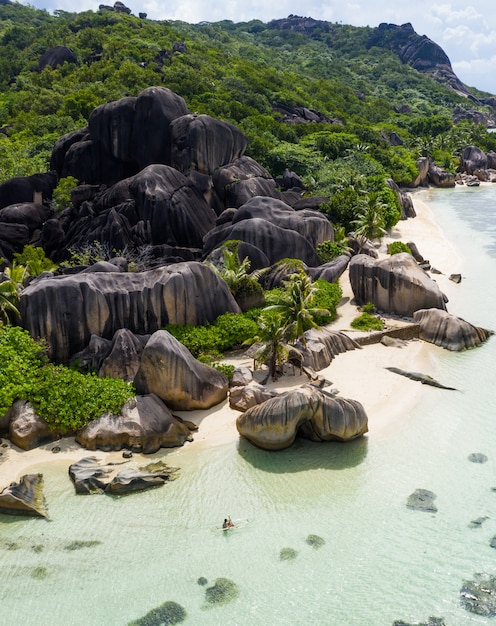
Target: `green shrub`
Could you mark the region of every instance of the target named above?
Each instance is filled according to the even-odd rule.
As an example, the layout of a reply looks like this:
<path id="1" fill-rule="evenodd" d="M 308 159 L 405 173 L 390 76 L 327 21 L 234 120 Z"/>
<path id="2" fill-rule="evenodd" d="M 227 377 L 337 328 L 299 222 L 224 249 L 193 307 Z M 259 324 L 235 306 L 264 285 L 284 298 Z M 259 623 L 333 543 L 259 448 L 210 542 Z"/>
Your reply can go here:
<path id="1" fill-rule="evenodd" d="M 370 330 L 384 330 L 384 324 L 382 320 L 368 313 L 364 312 L 359 316 L 352 321 L 350 325 L 354 329 L 363 331 Z"/>
<path id="2" fill-rule="evenodd" d="M 26 245 L 21 252 L 15 253 L 13 258 L 16 264 L 26 267 L 30 276 L 38 276 L 45 271 L 49 272 L 57 270 L 57 265 L 52 262 L 45 254 L 43 248 L 30 245 Z"/>
<path id="3" fill-rule="evenodd" d="M 46 420 L 51 427 L 60 428 L 66 431 L 78 430 L 104 413 L 119 413 L 122 407 L 134 394 L 133 386 L 119 379 L 101 378 L 91 374 L 85 375 L 63 366 L 58 366 L 48 363 L 42 346 L 33 340 L 27 332 L 18 327 L 0 325 L 0 415 L 4 414 L 17 399 L 29 400 L 38 414 Z"/>
<path id="4" fill-rule="evenodd" d="M 343 254 L 344 250 L 342 245 L 338 243 L 329 240 L 321 243 L 317 245 L 316 251 L 320 261 L 324 264 L 329 262 L 333 260 Z"/>
<path id="5" fill-rule="evenodd" d="M 360 310 L 363 312 L 371 314 L 376 313 L 376 306 L 372 303 L 368 302 L 360 307 Z"/>
<path id="6" fill-rule="evenodd" d="M 387 250 L 388 254 L 392 255 L 405 252 L 409 254 L 412 254 L 410 249 L 408 245 L 400 241 L 396 241 L 389 244 L 388 243 Z"/>
<path id="7" fill-rule="evenodd" d="M 319 326 L 322 326 L 328 324 L 336 319 L 337 315 L 337 307 L 342 297 L 342 289 L 338 283 L 332 283 L 322 279 L 318 279 L 316 282 L 318 288 L 315 294 L 313 304 L 315 308 L 324 309 L 329 310 L 329 316 L 316 316 L 315 321 Z"/>
<path id="8" fill-rule="evenodd" d="M 71 192 L 80 182 L 72 176 L 70 176 L 59 179 L 57 186 L 53 192 L 53 203 L 56 211 L 61 211 L 71 205 Z"/>

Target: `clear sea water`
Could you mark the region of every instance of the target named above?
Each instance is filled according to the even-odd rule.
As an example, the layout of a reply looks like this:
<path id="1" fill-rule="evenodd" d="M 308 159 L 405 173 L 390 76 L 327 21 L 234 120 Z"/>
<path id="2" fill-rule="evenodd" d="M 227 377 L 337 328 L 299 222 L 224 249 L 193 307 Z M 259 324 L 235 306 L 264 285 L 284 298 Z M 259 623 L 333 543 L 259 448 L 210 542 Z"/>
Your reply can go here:
<path id="1" fill-rule="evenodd" d="M 169 464 L 182 467 L 179 479 L 159 489 L 120 498 L 104 496 L 75 496 L 63 463 L 57 462 L 43 469 L 51 521 L 0 517 L 0 624 L 23 625 L 123 626 L 166 601 L 176 601 L 188 611 L 184 624 L 204 626 L 387 626 L 400 619 L 410 623 L 425 622 L 429 616 L 443 617 L 448 626 L 496 624 L 496 620 L 469 613 L 460 606 L 460 587 L 478 571 L 496 575 L 496 551 L 489 545 L 496 532 L 496 414 L 496 337 L 483 347 L 457 355 L 434 348 L 429 374 L 460 390 L 456 393 L 423 386 L 419 404 L 406 415 L 397 397 L 398 419 L 385 436 L 370 435 L 349 444 L 299 442 L 286 452 L 260 452 L 245 441 L 192 451 L 186 447 L 164 453 Z M 434 190 L 423 193 L 439 223 L 462 255 L 463 280 L 449 306 L 449 311 L 485 328 L 496 329 L 496 185 L 477 189 Z M 229 578 L 239 586 L 239 596 L 230 603 L 205 608 L 205 589 L 196 581 L 205 576 L 210 587 L 217 578 Z M 436 493 L 437 514 L 408 510 L 407 497 L 419 487 Z M 226 514 L 254 521 L 226 536 L 214 528 Z M 101 543 L 72 551 L 66 548 L 75 540 Z M 293 560 L 279 560 L 281 548 L 292 548 L 298 553 Z M 481 465 L 467 460 L 471 453 L 484 453 L 489 460 Z M 326 542 L 317 550 L 305 541 L 311 533 Z M 477 529 L 469 527 L 471 520 L 488 517 Z"/>

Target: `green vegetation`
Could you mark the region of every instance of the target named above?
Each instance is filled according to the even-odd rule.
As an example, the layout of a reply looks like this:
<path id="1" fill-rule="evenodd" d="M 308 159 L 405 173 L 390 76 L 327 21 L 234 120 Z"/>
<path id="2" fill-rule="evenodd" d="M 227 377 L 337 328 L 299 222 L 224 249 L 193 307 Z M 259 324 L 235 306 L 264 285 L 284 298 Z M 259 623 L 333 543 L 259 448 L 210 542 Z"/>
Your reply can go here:
<path id="1" fill-rule="evenodd" d="M 71 191 L 79 184 L 78 180 L 71 176 L 59 179 L 57 186 L 53 192 L 53 203 L 55 210 L 60 211 L 70 206 L 71 206 Z"/>
<path id="2" fill-rule="evenodd" d="M 20 253 L 15 253 L 13 258 L 15 264 L 25 267 L 29 276 L 38 276 L 45 271 L 50 272 L 55 271 L 57 267 L 45 254 L 43 248 L 30 245 L 26 245 Z"/>
<path id="3" fill-rule="evenodd" d="M 356 318 L 351 322 L 350 326 L 356 330 L 364 331 L 373 330 L 377 330 L 379 331 L 384 329 L 384 322 L 379 318 L 364 311 L 361 315 Z"/>
<path id="4" fill-rule="evenodd" d="M 405 252 L 409 254 L 412 254 L 411 250 L 407 244 L 403 242 L 399 241 L 396 241 L 389 244 L 388 243 L 387 250 L 388 254 L 392 255 Z"/>
<path id="5" fill-rule="evenodd" d="M 18 327 L 5 325 L 0 325 L 0 409 L 0 415 L 4 414 L 17 399 L 29 400 L 38 414 L 46 420 L 51 427 L 67 431 L 76 431 L 106 412 L 119 413 L 122 407 L 134 394 L 132 386 L 122 380 L 107 378 L 100 378 L 92 374 L 84 375 L 63 366 L 58 366 L 48 363 L 41 346 L 32 339 L 27 332 Z"/>

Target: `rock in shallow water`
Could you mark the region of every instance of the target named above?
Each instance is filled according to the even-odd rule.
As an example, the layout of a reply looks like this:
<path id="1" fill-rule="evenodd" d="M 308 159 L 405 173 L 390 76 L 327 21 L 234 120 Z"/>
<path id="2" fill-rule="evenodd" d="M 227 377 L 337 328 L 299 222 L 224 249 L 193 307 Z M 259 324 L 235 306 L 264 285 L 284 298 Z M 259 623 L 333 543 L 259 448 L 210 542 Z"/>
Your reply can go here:
<path id="1" fill-rule="evenodd" d="M 18 483 L 13 482 L 0 493 L 0 513 L 11 515 L 43 517 L 48 518 L 48 513 L 42 487 L 42 474 L 28 474 L 23 476 Z"/>
<path id="2" fill-rule="evenodd" d="M 153 609 L 142 617 L 129 623 L 129 626 L 162 626 L 178 624 L 184 621 L 187 616 L 186 610 L 176 602 L 168 601 Z"/>
<path id="3" fill-rule="evenodd" d="M 473 581 L 465 581 L 460 591 L 461 601 L 462 606 L 468 611 L 482 616 L 492 617 L 496 616 L 496 576 L 484 573 L 476 573 Z"/>
<path id="4" fill-rule="evenodd" d="M 428 490 L 422 489 L 418 489 L 408 497 L 407 506 L 408 508 L 420 511 L 430 512 L 437 513 L 437 508 L 434 503 L 434 500 L 437 496 L 432 492 Z"/>

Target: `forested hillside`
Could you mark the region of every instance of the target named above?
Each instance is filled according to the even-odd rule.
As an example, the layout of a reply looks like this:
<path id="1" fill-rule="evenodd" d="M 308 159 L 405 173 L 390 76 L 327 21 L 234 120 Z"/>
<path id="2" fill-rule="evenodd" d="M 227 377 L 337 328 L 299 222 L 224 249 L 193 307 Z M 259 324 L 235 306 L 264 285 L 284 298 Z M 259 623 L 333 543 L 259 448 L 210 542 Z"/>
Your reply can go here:
<path id="1" fill-rule="evenodd" d="M 291 19 L 266 25 L 258 20 L 237 24 L 228 21 L 195 25 L 169 21 L 156 22 L 113 10 L 78 13 L 56 12 L 55 16 L 17 3 L 0 5 L 0 179 L 48 170 L 53 143 L 63 134 L 86 125 L 89 114 L 97 105 L 132 95 L 151 85 L 166 86 L 184 98 L 190 110 L 234 123 L 249 137 L 247 153 L 277 177 L 287 167 L 302 176 L 314 193 L 329 194 L 331 184 L 351 170 L 370 176 L 386 174 L 402 185 L 415 179 L 417 157 L 432 156 L 445 170 L 455 171 L 459 150 L 472 142 L 487 150 L 496 148 L 496 139 L 487 134 L 484 123 L 496 116 L 495 109 L 480 102 L 493 102 L 488 97 L 476 103 L 402 62 L 394 51 L 370 45 L 375 29 L 310 21 L 310 29 L 300 28 Z M 44 55 L 58 45 L 71 48 L 58 57 Z"/>

